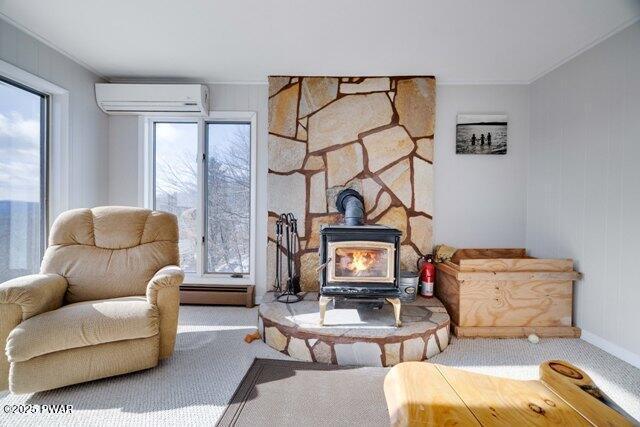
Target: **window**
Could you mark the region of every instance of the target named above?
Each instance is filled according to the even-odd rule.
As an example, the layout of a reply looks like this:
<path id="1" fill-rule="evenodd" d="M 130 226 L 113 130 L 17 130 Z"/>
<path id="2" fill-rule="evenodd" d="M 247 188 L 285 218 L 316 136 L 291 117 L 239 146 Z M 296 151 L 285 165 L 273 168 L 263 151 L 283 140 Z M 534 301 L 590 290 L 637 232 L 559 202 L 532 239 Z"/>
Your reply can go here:
<path id="1" fill-rule="evenodd" d="M 46 208 L 47 168 L 47 96 L 25 86 L 0 77 L 0 282 L 23 275 L 38 272 L 45 244 L 47 212 Z"/>
<path id="2" fill-rule="evenodd" d="M 206 119 L 147 119 L 149 159 L 150 165 L 146 168 L 151 175 L 148 180 L 152 185 L 147 188 L 150 204 L 156 209 L 174 213 L 179 221 L 181 264 L 186 273 L 185 283 L 253 283 L 254 272 L 255 194 L 255 119 L 255 113 L 214 113 Z"/>
<path id="3" fill-rule="evenodd" d="M 155 122 L 154 127 L 155 149 L 155 209 L 172 213 L 177 216 L 179 223 L 179 246 L 181 258 L 181 265 L 185 272 L 196 272 L 196 256 L 198 236 L 198 230 L 196 226 L 196 214 L 198 203 L 198 167 L 197 163 L 198 143 L 198 123 Z"/>
<path id="4" fill-rule="evenodd" d="M 250 229 L 251 197 L 251 123 L 213 122 L 206 125 L 206 151 L 205 172 L 207 185 L 205 189 L 206 233 L 206 273 L 250 274 Z"/>

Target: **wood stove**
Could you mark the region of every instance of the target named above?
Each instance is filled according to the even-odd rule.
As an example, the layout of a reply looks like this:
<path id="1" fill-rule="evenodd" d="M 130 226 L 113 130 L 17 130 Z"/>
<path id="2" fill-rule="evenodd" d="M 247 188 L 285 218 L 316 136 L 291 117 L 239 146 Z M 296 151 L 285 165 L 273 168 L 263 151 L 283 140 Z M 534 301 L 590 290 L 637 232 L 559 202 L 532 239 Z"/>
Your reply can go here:
<path id="1" fill-rule="evenodd" d="M 400 275 L 400 243 L 402 234 L 400 230 L 382 225 L 363 225 L 363 205 L 362 196 L 352 188 L 343 191 L 337 197 L 336 206 L 345 217 L 345 224 L 322 226 L 320 230 L 320 305 L 321 323 L 323 323 L 327 304 L 332 300 L 354 300 L 360 302 L 384 302 L 385 299 L 394 305 L 396 316 L 396 326 L 400 325 L 399 279 Z"/>

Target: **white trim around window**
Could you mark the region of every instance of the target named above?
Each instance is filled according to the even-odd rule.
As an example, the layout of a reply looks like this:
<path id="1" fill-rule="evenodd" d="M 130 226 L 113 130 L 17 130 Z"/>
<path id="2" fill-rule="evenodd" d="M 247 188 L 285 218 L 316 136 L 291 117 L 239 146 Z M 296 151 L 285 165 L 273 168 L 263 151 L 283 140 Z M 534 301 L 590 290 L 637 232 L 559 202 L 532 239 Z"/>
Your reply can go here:
<path id="1" fill-rule="evenodd" d="M 49 106 L 48 117 L 49 123 L 47 176 L 48 192 L 47 208 L 48 226 L 50 227 L 54 219 L 61 213 L 69 209 L 70 190 L 69 161 L 70 152 L 69 137 L 69 92 L 65 89 L 6 62 L 0 60 L 0 75 L 49 96 Z"/>
<path id="2" fill-rule="evenodd" d="M 257 137 L 257 121 L 255 112 L 238 112 L 214 111 L 205 117 L 199 118 L 156 116 L 141 116 L 138 123 L 140 161 L 138 183 L 139 205 L 145 207 L 153 209 L 155 196 L 154 180 L 154 136 L 152 130 L 155 123 L 169 122 L 174 123 L 198 123 L 198 149 L 197 158 L 203 160 L 206 152 L 206 135 L 205 128 L 207 123 L 218 122 L 227 122 L 250 123 L 251 127 L 250 156 L 251 180 L 250 202 L 249 273 L 240 278 L 231 277 L 231 273 L 205 273 L 205 267 L 203 261 L 205 257 L 205 246 L 201 238 L 196 241 L 196 273 L 185 273 L 185 284 L 196 285 L 224 285 L 228 284 L 243 285 L 255 285 L 256 277 L 256 195 L 257 173 L 256 169 Z M 205 199 L 206 195 L 204 161 L 198 161 L 198 202 L 196 215 L 197 219 L 197 235 L 204 237 L 205 233 Z"/>

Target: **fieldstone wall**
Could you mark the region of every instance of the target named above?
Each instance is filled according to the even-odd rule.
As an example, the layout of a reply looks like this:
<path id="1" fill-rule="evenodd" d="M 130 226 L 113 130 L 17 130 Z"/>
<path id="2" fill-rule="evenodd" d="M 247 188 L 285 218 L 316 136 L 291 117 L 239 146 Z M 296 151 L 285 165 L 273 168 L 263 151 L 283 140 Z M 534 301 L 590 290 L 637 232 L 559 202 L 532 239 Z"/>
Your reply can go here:
<path id="1" fill-rule="evenodd" d="M 268 271 L 269 285 L 273 286 L 275 278 L 275 222 L 278 213 L 293 212 L 298 217 L 302 251 L 298 264 L 303 290 L 318 290 L 318 276 L 315 270 L 318 265 L 319 228 L 321 224 L 338 223 L 343 220 L 335 207 L 335 194 L 348 187 L 357 189 L 364 197 L 367 223 L 385 224 L 402 230 L 401 262 L 403 268 L 414 269 L 418 257 L 432 250 L 433 178 L 433 153 L 435 114 L 435 77 L 299 77 L 275 76 L 269 78 L 269 167 L 268 180 L 269 202 Z"/>

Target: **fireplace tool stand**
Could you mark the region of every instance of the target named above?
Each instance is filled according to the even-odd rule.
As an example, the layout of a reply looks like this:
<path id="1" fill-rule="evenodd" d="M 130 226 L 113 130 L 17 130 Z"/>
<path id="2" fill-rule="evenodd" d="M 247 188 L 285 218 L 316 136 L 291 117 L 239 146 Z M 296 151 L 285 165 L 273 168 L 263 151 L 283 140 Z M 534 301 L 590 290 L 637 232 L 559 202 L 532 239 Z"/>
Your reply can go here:
<path id="1" fill-rule="evenodd" d="M 276 222 L 276 257 L 275 290 L 277 301 L 288 304 L 298 302 L 303 299 L 297 294 L 300 293 L 300 278 L 295 269 L 294 257 L 297 256 L 299 247 L 299 238 L 297 230 L 297 221 L 295 217 L 291 212 L 287 214 L 281 214 L 279 218 Z M 286 288 L 282 290 L 282 252 L 283 248 L 286 252 L 287 277 Z M 286 247 L 283 246 L 283 237 L 285 238 Z"/>

